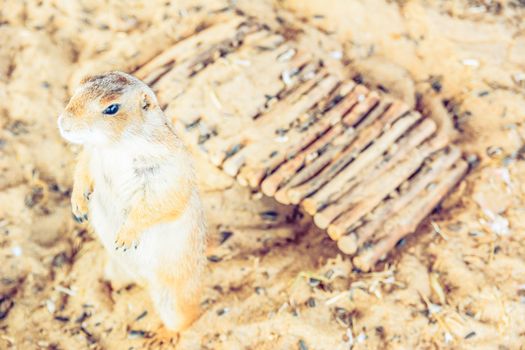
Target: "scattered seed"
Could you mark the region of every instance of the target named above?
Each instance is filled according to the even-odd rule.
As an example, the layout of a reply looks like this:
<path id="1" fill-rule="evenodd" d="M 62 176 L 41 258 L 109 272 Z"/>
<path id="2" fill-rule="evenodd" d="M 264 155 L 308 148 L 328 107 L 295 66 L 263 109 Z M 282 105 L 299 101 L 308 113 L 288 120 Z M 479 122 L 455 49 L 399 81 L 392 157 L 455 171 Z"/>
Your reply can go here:
<path id="1" fill-rule="evenodd" d="M 26 124 L 22 121 L 18 120 L 15 120 L 15 121 L 7 126 L 6 129 L 10 132 L 15 136 L 17 136 L 23 134 L 27 134 L 29 131 Z"/>
<path id="2" fill-rule="evenodd" d="M 58 291 L 61 292 L 70 296 L 75 296 L 76 294 L 76 292 L 69 288 L 67 288 L 59 285 L 54 288 Z"/>
<path id="3" fill-rule="evenodd" d="M 364 80 L 362 75 L 360 74 L 355 75 L 352 79 L 355 81 L 355 82 L 359 84 L 363 84 Z"/>
<path id="4" fill-rule="evenodd" d="M 219 239 L 220 244 L 226 243 L 225 242 L 229 239 L 230 239 L 233 234 L 233 232 L 229 231 L 221 231 L 220 234 L 220 241 Z"/>
<path id="5" fill-rule="evenodd" d="M 76 323 L 80 323 L 84 322 L 87 318 L 91 317 L 91 312 L 87 311 L 88 312 L 84 311 L 75 321 Z"/>
<path id="6" fill-rule="evenodd" d="M 512 78 L 515 83 L 516 84 L 521 87 L 525 87 L 525 73 L 517 73 L 513 75 Z"/>
<path id="7" fill-rule="evenodd" d="M 474 59 L 464 59 L 461 61 L 463 65 L 475 68 L 479 67 L 480 64 L 478 60 Z"/>
<path id="8" fill-rule="evenodd" d="M 135 320 L 138 321 L 143 318 L 148 314 L 147 310 L 143 311 L 139 316 L 137 316 Z"/>
<path id="9" fill-rule="evenodd" d="M 70 318 L 66 316 L 62 316 L 58 315 L 54 317 L 54 319 L 60 322 L 69 322 Z"/>
<path id="10" fill-rule="evenodd" d="M 310 308 L 314 308 L 316 306 L 316 302 L 314 298 L 312 297 L 311 297 L 307 300 L 307 304 Z"/>
<path id="11" fill-rule="evenodd" d="M 8 296 L 3 295 L 1 296 L 0 297 L 0 320 L 2 320 L 7 317 L 7 316 L 14 305 L 14 301 Z"/>
<path id="12" fill-rule="evenodd" d="M 296 50 L 292 48 L 291 48 L 281 54 L 277 57 L 277 61 L 282 62 L 290 60 L 296 53 Z"/>
<path id="13" fill-rule="evenodd" d="M 65 264 L 63 263 L 69 262 L 69 259 L 66 253 L 65 252 L 61 252 L 53 257 L 52 264 L 53 267 L 61 267 Z"/>
<path id="14" fill-rule="evenodd" d="M 221 316 L 227 313 L 230 310 L 227 308 L 222 308 L 218 310 L 217 311 L 217 315 L 220 316 Z"/>
<path id="15" fill-rule="evenodd" d="M 324 275 L 327 279 L 329 279 L 334 275 L 334 271 L 335 270 L 331 269 L 327 271 Z"/>
<path id="16" fill-rule="evenodd" d="M 343 53 L 340 51 L 332 51 L 331 53 L 330 51 L 330 56 L 335 59 L 338 60 L 342 59 L 343 57 Z"/>
<path id="17" fill-rule="evenodd" d="M 85 334 L 87 339 L 90 344 L 92 344 L 96 343 L 96 340 L 92 333 L 87 330 L 84 326 L 80 326 L 80 330 Z"/>
<path id="18" fill-rule="evenodd" d="M 150 332 L 142 330 L 129 330 L 128 332 L 128 336 L 130 339 L 139 338 L 150 338 L 151 336 Z"/>
<path id="19" fill-rule="evenodd" d="M 471 332 L 466 335 L 465 335 L 464 339 L 469 339 L 475 336 L 476 336 L 476 332 L 474 331 Z"/>
<path id="20" fill-rule="evenodd" d="M 302 340 L 299 340 L 298 344 L 299 348 L 299 350 L 308 350 L 308 348 L 304 341 L 305 340 L 300 339 Z"/>
<path id="21" fill-rule="evenodd" d="M 46 306 L 49 312 L 52 314 L 56 311 L 56 306 L 54 302 L 52 300 L 48 299 L 46 301 Z"/>
<path id="22" fill-rule="evenodd" d="M 501 147 L 495 146 L 489 146 L 486 150 L 486 154 L 491 157 L 494 157 L 500 155 L 503 151 Z"/>
<path id="23" fill-rule="evenodd" d="M 292 84 L 291 74 L 290 71 L 286 70 L 282 72 L 281 77 L 282 80 L 286 86 L 291 86 Z"/>
<path id="24" fill-rule="evenodd" d="M 187 130 L 190 130 L 198 126 L 201 121 L 201 118 L 197 118 L 196 120 L 190 123 L 185 126 Z"/>
<path id="25" fill-rule="evenodd" d="M 308 283 L 311 287 L 315 287 L 320 286 L 318 285 L 322 282 L 319 279 L 313 278 L 312 277 L 308 279 Z"/>
<path id="26" fill-rule="evenodd" d="M 19 246 L 15 246 L 11 248 L 11 252 L 13 256 L 18 257 L 20 257 L 22 254 L 22 248 Z"/>
<path id="27" fill-rule="evenodd" d="M 207 257 L 208 261 L 215 263 L 219 262 L 223 259 L 221 257 L 214 255 L 212 255 Z"/>
<path id="28" fill-rule="evenodd" d="M 439 93 L 442 89 L 442 77 L 440 76 L 430 76 L 429 81 L 433 90 Z"/>
<path id="29" fill-rule="evenodd" d="M 265 220 L 272 221 L 276 221 L 278 217 L 278 213 L 275 211 L 273 211 L 269 210 L 271 211 L 266 211 L 262 212 L 259 214 L 262 219 Z"/>
<path id="30" fill-rule="evenodd" d="M 241 144 L 235 144 L 230 150 L 226 152 L 226 158 L 228 158 L 232 156 L 238 152 L 241 148 Z"/>
<path id="31" fill-rule="evenodd" d="M 455 223 L 451 223 L 447 225 L 447 229 L 452 230 L 450 231 L 456 232 L 460 231 L 463 226 L 461 222 L 457 222 Z"/>
<path id="32" fill-rule="evenodd" d="M 246 67 L 251 65 L 251 62 L 248 60 L 244 60 L 236 59 L 232 62 L 235 64 L 240 66 L 244 66 Z"/>
<path id="33" fill-rule="evenodd" d="M 407 239 L 403 238 L 396 243 L 396 248 L 400 248 L 404 246 L 406 244 L 406 240 Z"/>
<path id="34" fill-rule="evenodd" d="M 480 161 L 477 155 L 473 154 L 471 154 L 467 156 L 467 161 L 470 167 L 472 168 L 476 167 L 479 163 Z"/>

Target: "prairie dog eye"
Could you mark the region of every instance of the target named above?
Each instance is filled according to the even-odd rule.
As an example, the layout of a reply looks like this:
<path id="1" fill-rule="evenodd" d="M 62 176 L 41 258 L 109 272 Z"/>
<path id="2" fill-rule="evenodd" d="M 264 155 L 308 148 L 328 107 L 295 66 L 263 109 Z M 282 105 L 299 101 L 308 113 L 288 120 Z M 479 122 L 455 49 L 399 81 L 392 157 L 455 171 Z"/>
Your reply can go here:
<path id="1" fill-rule="evenodd" d="M 109 115 L 113 115 L 117 113 L 120 107 L 120 105 L 118 104 L 113 104 L 109 106 L 103 111 L 103 114 Z"/>

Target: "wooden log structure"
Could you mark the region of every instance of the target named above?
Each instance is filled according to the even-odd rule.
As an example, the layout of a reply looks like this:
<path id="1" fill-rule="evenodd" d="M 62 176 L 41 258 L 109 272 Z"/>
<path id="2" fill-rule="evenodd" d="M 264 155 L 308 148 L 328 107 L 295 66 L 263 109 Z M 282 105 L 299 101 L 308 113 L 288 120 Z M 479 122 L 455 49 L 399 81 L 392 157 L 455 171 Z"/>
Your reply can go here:
<path id="1" fill-rule="evenodd" d="M 354 265 L 363 270 L 370 270 L 393 249 L 398 241 L 412 232 L 462 178 L 468 169 L 457 147 L 451 145 L 432 119 L 408 108 L 404 103 L 381 91 L 375 91 L 350 79 L 340 54 L 327 51 L 327 47 L 334 47 L 333 40 L 291 17 L 269 24 L 232 12 L 231 18 L 208 27 L 178 42 L 141 66 L 133 73 L 151 85 L 168 117 L 182 126 L 188 139 L 198 145 L 213 163 L 238 180 L 240 184 L 258 190 L 284 204 L 299 205 L 312 216 L 315 224 L 326 231 L 344 253 L 353 256 Z"/>

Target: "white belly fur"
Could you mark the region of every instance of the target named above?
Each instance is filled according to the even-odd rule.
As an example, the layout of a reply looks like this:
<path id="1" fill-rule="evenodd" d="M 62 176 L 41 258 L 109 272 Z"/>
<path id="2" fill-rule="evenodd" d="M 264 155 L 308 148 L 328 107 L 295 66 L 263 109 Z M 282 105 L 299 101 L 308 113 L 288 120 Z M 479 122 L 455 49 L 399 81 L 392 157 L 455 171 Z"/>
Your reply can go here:
<path id="1" fill-rule="evenodd" d="M 204 245 L 205 230 L 202 218 L 200 198 L 195 188 L 185 211 L 177 220 L 156 225 L 148 229 L 141 234 L 137 249 L 131 248 L 126 251 L 115 249 L 115 240 L 118 231 L 125 220 L 125 214 L 129 208 L 130 199 L 137 190 L 143 188 L 144 184 L 134 171 L 132 159 L 121 152 L 114 154 L 105 151 L 94 158 L 91 169 L 95 182 L 95 188 L 90 201 L 89 220 L 100 240 L 111 256 L 136 282 L 141 283 L 157 270 L 158 264 L 164 264 L 168 261 L 175 266 L 188 248 L 190 241 L 190 236 L 197 234 L 202 236 L 202 244 Z M 174 182 L 177 176 L 181 176 L 180 167 L 167 165 L 163 167 L 148 186 L 148 190 L 160 194 L 165 193 Z"/>

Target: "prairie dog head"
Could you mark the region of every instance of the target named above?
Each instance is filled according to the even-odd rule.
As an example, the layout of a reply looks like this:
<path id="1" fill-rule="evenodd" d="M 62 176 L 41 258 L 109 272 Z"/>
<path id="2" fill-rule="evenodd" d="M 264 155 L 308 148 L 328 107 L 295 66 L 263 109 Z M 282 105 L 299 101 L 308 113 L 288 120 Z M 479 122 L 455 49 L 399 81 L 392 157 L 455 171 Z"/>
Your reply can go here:
<path id="1" fill-rule="evenodd" d="M 126 73 L 114 71 L 86 78 L 82 80 L 80 85 L 75 91 L 64 111 L 58 118 L 58 124 L 61 135 L 68 141 L 72 143 L 98 146 L 107 145 L 118 142 L 127 134 L 139 133 L 148 125 L 165 122 L 154 93 L 148 86 L 138 79 Z"/>

